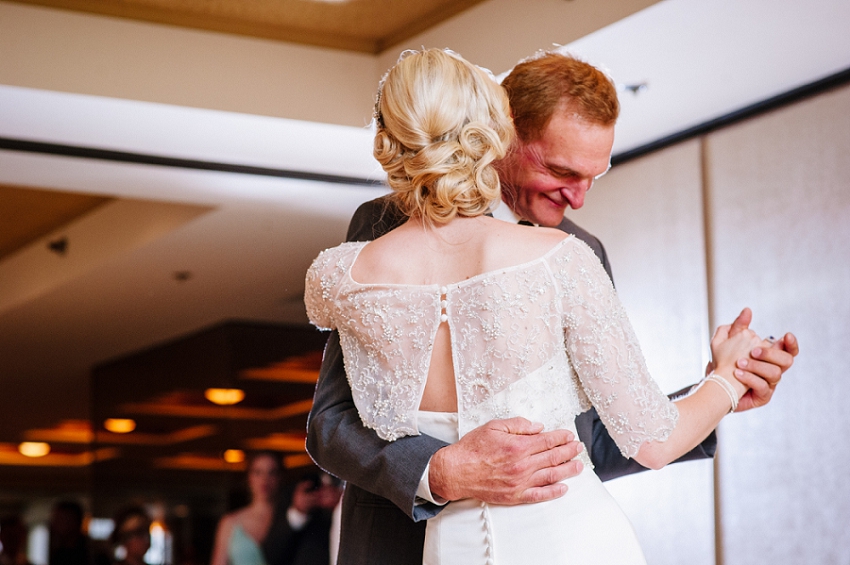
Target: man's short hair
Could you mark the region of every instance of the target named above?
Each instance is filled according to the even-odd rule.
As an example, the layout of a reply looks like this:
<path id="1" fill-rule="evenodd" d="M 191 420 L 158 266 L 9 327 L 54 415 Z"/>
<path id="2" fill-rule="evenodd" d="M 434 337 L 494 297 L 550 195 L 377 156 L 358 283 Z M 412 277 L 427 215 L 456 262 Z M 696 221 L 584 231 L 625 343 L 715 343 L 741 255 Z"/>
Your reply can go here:
<path id="1" fill-rule="evenodd" d="M 518 64 L 502 82 L 508 94 L 515 127 L 520 138 L 524 141 L 533 141 L 541 137 L 553 114 L 560 104 L 566 104 L 566 108 L 589 122 L 606 126 L 614 124 L 619 114 L 619 106 L 615 85 L 602 71 L 572 56 L 556 52 L 544 52 Z"/>

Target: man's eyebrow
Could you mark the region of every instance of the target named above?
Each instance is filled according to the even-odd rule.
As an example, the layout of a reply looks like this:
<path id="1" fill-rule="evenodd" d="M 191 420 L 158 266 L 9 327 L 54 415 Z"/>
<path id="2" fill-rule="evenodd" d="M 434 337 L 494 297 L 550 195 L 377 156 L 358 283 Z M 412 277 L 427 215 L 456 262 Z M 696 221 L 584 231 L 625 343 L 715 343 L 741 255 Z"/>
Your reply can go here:
<path id="1" fill-rule="evenodd" d="M 546 167 L 550 170 L 559 174 L 566 175 L 580 175 L 580 173 L 569 166 L 556 164 L 557 163 L 546 163 Z"/>

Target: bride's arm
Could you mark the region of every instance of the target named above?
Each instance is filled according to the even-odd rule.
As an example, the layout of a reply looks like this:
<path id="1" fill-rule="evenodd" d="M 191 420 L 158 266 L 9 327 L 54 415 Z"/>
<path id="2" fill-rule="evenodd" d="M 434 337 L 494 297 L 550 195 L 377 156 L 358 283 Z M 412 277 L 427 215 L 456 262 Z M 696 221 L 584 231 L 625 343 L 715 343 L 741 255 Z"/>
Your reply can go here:
<path id="1" fill-rule="evenodd" d="M 706 380 L 693 392 L 675 403 L 679 413 L 678 423 L 665 442 L 649 441 L 643 444 L 634 459 L 642 465 L 654 469 L 660 469 L 691 449 L 705 438 L 736 405 L 738 401 L 749 389 L 734 377 L 735 365 L 738 359 L 748 357 L 751 350 L 762 343 L 755 333 L 748 329 L 738 332 L 733 337 L 728 336 L 729 326 L 719 327 L 711 343 L 715 365 L 714 376 Z M 718 379 L 723 379 L 729 386 L 725 386 Z"/>
<path id="2" fill-rule="evenodd" d="M 615 291 L 592 252 L 576 241 L 552 261 L 553 274 L 562 297 L 561 312 L 566 350 L 584 392 L 599 414 L 600 418 L 623 455 L 651 468 L 659 468 L 690 450 L 708 435 L 747 389 L 733 378 L 736 359 L 750 356 L 749 351 L 759 343 L 754 333 L 746 330 L 728 340 L 728 328 L 723 329 L 713 341 L 717 363 L 715 381 L 707 381 L 690 398 L 674 404 L 662 392 L 649 373 L 633 329 Z"/>

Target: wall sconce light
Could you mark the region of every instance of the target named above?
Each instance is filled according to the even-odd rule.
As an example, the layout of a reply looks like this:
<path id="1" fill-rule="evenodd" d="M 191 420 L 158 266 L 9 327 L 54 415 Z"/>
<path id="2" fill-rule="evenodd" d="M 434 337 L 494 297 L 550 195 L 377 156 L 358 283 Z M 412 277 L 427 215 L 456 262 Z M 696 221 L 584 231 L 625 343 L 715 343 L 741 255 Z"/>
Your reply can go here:
<path id="1" fill-rule="evenodd" d="M 215 388 L 210 388 L 205 391 L 206 399 L 215 404 L 224 406 L 237 404 L 243 400 L 245 396 L 244 391 L 237 389 Z"/>
<path id="2" fill-rule="evenodd" d="M 245 459 L 245 455 L 244 451 L 237 449 L 229 449 L 224 452 L 223 456 L 224 460 L 228 463 L 242 463 Z"/>

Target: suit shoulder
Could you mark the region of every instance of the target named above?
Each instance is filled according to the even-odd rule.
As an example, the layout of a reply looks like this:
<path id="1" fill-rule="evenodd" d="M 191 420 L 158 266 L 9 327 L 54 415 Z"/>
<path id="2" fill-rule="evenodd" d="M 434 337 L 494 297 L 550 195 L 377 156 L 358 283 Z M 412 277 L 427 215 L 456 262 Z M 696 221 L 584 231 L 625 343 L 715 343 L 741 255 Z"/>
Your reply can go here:
<path id="1" fill-rule="evenodd" d="M 564 218 L 557 228 L 563 231 L 572 234 L 592 248 L 596 252 L 597 248 L 604 249 L 601 240 L 583 228 L 566 218 Z"/>
<path id="2" fill-rule="evenodd" d="M 346 241 L 371 241 L 381 236 L 402 224 L 406 219 L 396 205 L 390 195 L 386 195 L 366 202 L 359 206 L 352 217 L 349 226 Z"/>

